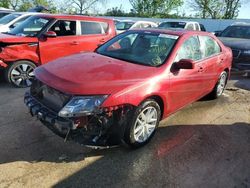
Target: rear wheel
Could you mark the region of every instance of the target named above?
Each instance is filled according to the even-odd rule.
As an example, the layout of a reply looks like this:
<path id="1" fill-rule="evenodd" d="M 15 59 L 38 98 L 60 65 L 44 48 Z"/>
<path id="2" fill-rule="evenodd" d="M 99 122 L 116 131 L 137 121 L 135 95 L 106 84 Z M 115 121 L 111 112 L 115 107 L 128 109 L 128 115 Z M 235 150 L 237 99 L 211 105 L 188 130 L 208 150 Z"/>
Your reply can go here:
<path id="1" fill-rule="evenodd" d="M 5 73 L 5 77 L 7 81 L 17 87 L 28 87 L 32 84 L 32 80 L 34 77 L 34 70 L 36 67 L 37 66 L 33 63 L 29 61 L 18 61 L 13 63 L 6 69 Z"/>
<path id="2" fill-rule="evenodd" d="M 211 98 L 215 99 L 221 96 L 222 95 L 224 90 L 226 86 L 228 74 L 226 71 L 223 71 L 220 76 L 218 81 L 215 86 L 213 90 L 210 94 Z"/>
<path id="3" fill-rule="evenodd" d="M 124 140 L 128 145 L 134 148 L 137 148 L 142 146 L 149 142 L 150 140 L 153 136 L 157 127 L 158 127 L 161 115 L 161 111 L 159 106 L 157 102 L 151 99 L 144 101 L 140 106 L 139 105 L 135 111 L 134 115 L 131 122 L 128 123 L 126 131 L 125 130 Z"/>

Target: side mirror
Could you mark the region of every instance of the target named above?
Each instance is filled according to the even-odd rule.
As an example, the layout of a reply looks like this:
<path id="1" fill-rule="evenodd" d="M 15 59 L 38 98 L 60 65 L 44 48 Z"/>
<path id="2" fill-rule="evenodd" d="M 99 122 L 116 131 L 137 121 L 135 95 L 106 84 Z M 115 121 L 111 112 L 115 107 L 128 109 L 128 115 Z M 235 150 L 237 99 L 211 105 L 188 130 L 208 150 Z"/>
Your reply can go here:
<path id="1" fill-rule="evenodd" d="M 216 31 L 215 30 L 214 35 L 218 37 L 219 35 L 220 37 L 221 31 Z"/>
<path id="2" fill-rule="evenodd" d="M 182 59 L 178 62 L 174 63 L 174 68 L 178 70 L 181 69 L 193 69 L 194 67 L 194 61 L 189 59 Z"/>
<path id="3" fill-rule="evenodd" d="M 53 38 L 57 36 L 57 34 L 53 31 L 48 31 L 43 34 L 43 35 L 49 38 Z"/>

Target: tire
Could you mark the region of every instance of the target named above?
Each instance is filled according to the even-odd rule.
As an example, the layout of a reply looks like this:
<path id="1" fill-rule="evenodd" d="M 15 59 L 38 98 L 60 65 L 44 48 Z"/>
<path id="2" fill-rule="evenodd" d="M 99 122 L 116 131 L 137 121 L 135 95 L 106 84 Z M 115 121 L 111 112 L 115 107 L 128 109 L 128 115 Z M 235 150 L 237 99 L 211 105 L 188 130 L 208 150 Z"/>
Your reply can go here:
<path id="1" fill-rule="evenodd" d="M 228 75 L 229 74 L 225 71 L 223 71 L 220 76 L 213 90 L 209 95 L 212 99 L 216 99 L 220 97 L 223 93 L 224 90 L 226 86 Z"/>
<path id="2" fill-rule="evenodd" d="M 149 99 L 145 101 L 135 109 L 135 112 L 132 118 L 132 121 L 128 123 L 125 131 L 124 140 L 127 145 L 133 148 L 137 148 L 142 146 L 148 143 L 154 135 L 156 128 L 158 127 L 161 116 L 161 111 L 160 107 L 156 101 L 151 99 Z M 151 115 L 151 119 L 146 119 L 150 117 Z"/>
<path id="3" fill-rule="evenodd" d="M 24 61 L 18 61 L 13 63 L 9 65 L 5 71 L 5 77 L 6 81 L 10 83 L 16 87 L 23 88 L 28 87 L 31 85 L 34 74 L 33 72 L 36 67 L 37 66 L 33 63 L 32 62 L 23 60 Z"/>

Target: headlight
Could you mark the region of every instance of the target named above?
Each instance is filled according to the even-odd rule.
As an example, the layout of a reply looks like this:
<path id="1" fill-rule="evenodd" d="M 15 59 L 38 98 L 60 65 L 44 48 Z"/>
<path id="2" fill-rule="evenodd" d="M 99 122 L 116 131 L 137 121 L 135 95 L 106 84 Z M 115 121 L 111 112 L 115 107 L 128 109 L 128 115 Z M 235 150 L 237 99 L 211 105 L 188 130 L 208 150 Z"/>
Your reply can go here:
<path id="1" fill-rule="evenodd" d="M 103 95 L 101 96 L 81 96 L 73 97 L 62 109 L 59 113 L 58 115 L 61 117 L 77 117 L 86 115 L 90 115 L 97 111 L 100 106 L 104 101 L 107 97 L 109 95 Z"/>

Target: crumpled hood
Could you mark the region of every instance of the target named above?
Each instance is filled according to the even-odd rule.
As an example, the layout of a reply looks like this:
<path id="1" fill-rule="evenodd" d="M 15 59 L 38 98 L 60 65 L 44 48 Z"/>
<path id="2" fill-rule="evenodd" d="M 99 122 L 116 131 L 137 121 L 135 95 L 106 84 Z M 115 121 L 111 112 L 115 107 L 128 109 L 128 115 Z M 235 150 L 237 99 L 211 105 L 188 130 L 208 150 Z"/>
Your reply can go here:
<path id="1" fill-rule="evenodd" d="M 6 34 L 0 33 L 0 42 L 9 43 L 29 43 L 38 42 L 38 39 L 35 37 L 29 37 L 19 36 Z"/>
<path id="2" fill-rule="evenodd" d="M 224 45 L 233 49 L 249 50 L 250 48 L 250 39 L 235 38 L 227 37 L 218 37 L 222 42 Z"/>
<path id="3" fill-rule="evenodd" d="M 157 73 L 158 68 L 134 64 L 112 58 L 94 53 L 83 53 L 62 58 L 49 63 L 39 67 L 35 69 L 35 75 L 38 79 L 51 87 L 63 92 L 70 94 L 83 95 L 106 94 L 113 94 L 116 92 L 123 90 L 132 85 L 135 85 L 143 83 L 150 77 Z"/>

